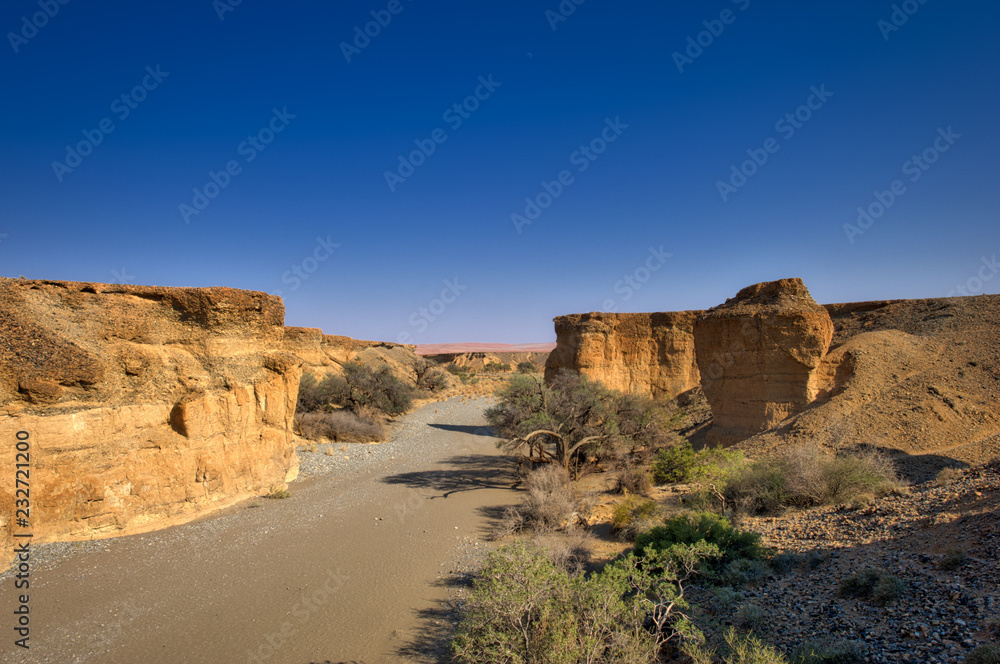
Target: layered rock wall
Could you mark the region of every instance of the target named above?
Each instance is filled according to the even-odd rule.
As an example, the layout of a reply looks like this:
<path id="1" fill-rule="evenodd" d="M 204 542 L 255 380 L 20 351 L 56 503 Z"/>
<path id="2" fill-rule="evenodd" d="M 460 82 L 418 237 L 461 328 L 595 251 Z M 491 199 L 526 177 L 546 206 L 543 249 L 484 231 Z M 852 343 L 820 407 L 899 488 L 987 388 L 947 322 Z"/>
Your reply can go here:
<path id="1" fill-rule="evenodd" d="M 298 473 L 291 426 L 301 371 L 301 359 L 284 350 L 284 308 L 280 299 L 266 294 L 222 288 L 192 289 L 0 279 L 0 458 L 14 460 L 17 431 L 30 435 L 30 527 L 36 541 L 79 539 L 146 530 L 178 522 L 285 483 Z M 10 550 L 10 510 L 0 513 L 0 546 Z M 0 505 L 14 501 L 12 481 L 0 484 Z"/>
<path id="2" fill-rule="evenodd" d="M 594 313 L 563 316 L 554 319 L 558 345 L 550 354 L 546 364 L 545 377 L 549 382 L 563 369 L 576 371 L 613 389 L 642 394 L 656 398 L 675 398 L 699 386 L 699 371 L 695 358 L 693 326 L 699 312 L 667 312 L 663 313 Z"/>
<path id="3" fill-rule="evenodd" d="M 826 386 L 829 376 L 819 369 L 831 343 L 834 326 L 827 310 L 815 302 L 800 279 L 787 279 L 748 286 L 725 303 L 704 313 L 694 324 L 694 339 L 704 392 L 712 408 L 713 420 L 712 438 L 720 442 L 730 442 L 754 435 L 803 410 L 816 400 Z"/>

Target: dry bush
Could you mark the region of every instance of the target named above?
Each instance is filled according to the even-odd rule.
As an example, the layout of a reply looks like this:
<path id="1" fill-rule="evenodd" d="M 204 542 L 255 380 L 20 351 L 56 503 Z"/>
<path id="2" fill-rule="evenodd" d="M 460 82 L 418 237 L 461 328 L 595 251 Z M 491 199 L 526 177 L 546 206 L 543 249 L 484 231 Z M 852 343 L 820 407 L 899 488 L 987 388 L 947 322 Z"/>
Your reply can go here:
<path id="1" fill-rule="evenodd" d="M 364 416 L 346 410 L 330 412 L 310 412 L 296 416 L 296 422 L 303 437 L 310 440 L 319 441 L 325 439 L 338 442 L 366 442 L 383 441 L 387 439 L 387 432 L 385 427 L 379 419 L 370 418 L 370 413 Z"/>
<path id="2" fill-rule="evenodd" d="M 554 464 L 547 464 L 529 473 L 524 482 L 525 494 L 521 505 L 507 508 L 504 515 L 494 527 L 491 534 L 493 539 L 497 540 L 527 530 L 537 533 L 545 533 L 564 528 L 577 510 L 577 500 L 567 471 Z"/>
<path id="3" fill-rule="evenodd" d="M 866 450 L 851 454 L 828 455 L 815 445 L 803 445 L 787 449 L 774 456 L 757 460 L 733 475 L 725 488 L 725 500 L 738 510 L 748 513 L 773 512 L 787 506 L 807 507 L 824 504 L 853 502 L 863 504 L 877 497 L 905 490 L 896 472 L 893 462 L 887 457 L 875 451 Z"/>
<path id="4" fill-rule="evenodd" d="M 616 479 L 615 492 L 626 494 L 647 494 L 652 488 L 652 484 L 649 473 L 647 470 L 640 466 L 627 466 L 619 471 Z"/>
<path id="5" fill-rule="evenodd" d="M 942 487 L 949 485 L 960 479 L 964 474 L 961 469 L 953 467 L 945 467 L 938 473 L 933 481 L 935 486 Z"/>
<path id="6" fill-rule="evenodd" d="M 554 464 L 548 464 L 529 473 L 524 483 L 526 494 L 522 508 L 528 523 L 535 532 L 544 532 L 561 528 L 570 518 L 576 510 L 576 502 L 569 474 L 566 470 Z"/>
<path id="7" fill-rule="evenodd" d="M 544 550 L 548 559 L 557 567 L 564 570 L 572 576 L 576 576 L 586 571 L 591 561 L 594 542 L 593 537 L 589 532 L 581 530 L 572 530 L 564 534 L 536 535 L 531 541 Z"/>

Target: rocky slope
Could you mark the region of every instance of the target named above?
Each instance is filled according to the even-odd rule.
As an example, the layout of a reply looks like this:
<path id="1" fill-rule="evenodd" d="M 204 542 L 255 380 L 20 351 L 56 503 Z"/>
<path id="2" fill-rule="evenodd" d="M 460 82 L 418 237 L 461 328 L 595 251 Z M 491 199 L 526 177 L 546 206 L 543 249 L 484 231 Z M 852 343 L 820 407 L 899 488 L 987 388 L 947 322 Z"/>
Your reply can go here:
<path id="1" fill-rule="evenodd" d="M 322 334 L 322 330 L 317 328 L 284 327 L 284 348 L 302 359 L 304 372 L 313 374 L 319 379 L 329 374 L 341 374 L 343 364 L 356 360 L 370 364 L 388 364 L 399 378 L 413 380 L 413 366 L 419 359 L 415 352 L 415 346 L 386 342 L 359 340 L 344 336 Z"/>
<path id="2" fill-rule="evenodd" d="M 280 299 L 261 293 L 221 288 L 166 288 L 65 282 L 0 279 L 0 456 L 13 462 L 16 431 L 30 434 L 31 529 L 36 541 L 85 538 L 145 530 L 189 519 L 204 512 L 283 484 L 298 471 L 290 428 L 301 372 L 299 358 L 284 350 L 283 305 Z M 0 513 L 4 550 L 10 552 L 11 510 Z M 0 485 L 0 503 L 7 507 L 14 500 L 12 482 Z"/>
<path id="3" fill-rule="evenodd" d="M 556 317 L 557 348 L 550 353 L 546 366 L 546 379 L 551 381 L 560 370 L 568 369 L 576 371 L 613 389 L 671 399 L 682 395 L 699 386 L 699 371 L 695 359 L 693 324 L 700 312 L 613 314 L 597 312 Z"/>

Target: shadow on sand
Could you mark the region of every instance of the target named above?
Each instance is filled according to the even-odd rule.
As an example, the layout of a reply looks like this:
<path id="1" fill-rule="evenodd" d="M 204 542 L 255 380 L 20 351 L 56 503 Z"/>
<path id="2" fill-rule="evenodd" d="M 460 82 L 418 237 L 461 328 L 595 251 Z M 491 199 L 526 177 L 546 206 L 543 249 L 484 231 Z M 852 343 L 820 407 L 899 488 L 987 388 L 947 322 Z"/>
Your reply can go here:
<path id="1" fill-rule="evenodd" d="M 403 485 L 413 489 L 424 488 L 442 492 L 440 496 L 432 496 L 431 498 L 441 497 L 446 498 L 454 493 L 484 489 L 509 489 L 516 480 L 516 465 L 510 458 L 494 455 L 474 454 L 455 456 L 444 460 L 440 463 L 446 468 L 436 470 L 411 472 L 388 476 L 383 479 L 384 483 Z"/>
<path id="2" fill-rule="evenodd" d="M 496 437 L 492 428 L 487 426 L 467 425 L 459 425 L 432 423 L 430 427 L 446 431 L 463 433 L 480 436 L 491 437 Z"/>

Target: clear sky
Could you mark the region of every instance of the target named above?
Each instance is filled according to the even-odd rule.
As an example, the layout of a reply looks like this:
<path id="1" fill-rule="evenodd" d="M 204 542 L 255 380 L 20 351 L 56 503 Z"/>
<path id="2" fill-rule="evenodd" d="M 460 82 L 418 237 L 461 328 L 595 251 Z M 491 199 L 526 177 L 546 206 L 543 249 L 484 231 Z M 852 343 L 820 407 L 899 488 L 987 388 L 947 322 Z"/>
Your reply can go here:
<path id="1" fill-rule="evenodd" d="M 282 295 L 289 325 L 322 327 L 328 333 L 413 343 L 550 341 L 554 315 L 590 311 L 654 311 L 708 308 L 755 282 L 799 275 L 819 302 L 999 293 L 1000 3 L 937 0 L 805 2 L 746 0 L 611 2 L 607 0 L 365 0 L 281 2 L 270 0 L 7 0 L 0 9 L 0 120 L 0 275 L 173 286 L 228 286 Z"/>

